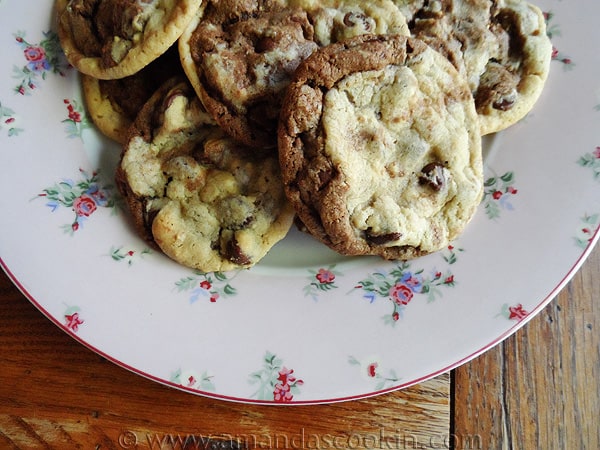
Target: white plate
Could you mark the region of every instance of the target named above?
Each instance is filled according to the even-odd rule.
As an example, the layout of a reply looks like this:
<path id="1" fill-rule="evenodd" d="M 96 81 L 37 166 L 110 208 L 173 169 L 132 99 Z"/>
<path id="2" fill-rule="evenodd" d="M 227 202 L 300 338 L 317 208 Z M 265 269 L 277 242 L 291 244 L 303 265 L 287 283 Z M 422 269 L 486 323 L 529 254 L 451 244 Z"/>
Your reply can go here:
<path id="1" fill-rule="evenodd" d="M 65 64 L 52 31 L 51 2 L 39 0 L 0 0 L 0 41 L 3 63 L 0 69 L 0 156 L 1 265 L 26 296 L 48 317 L 71 336 L 108 359 L 143 376 L 192 393 L 242 402 L 307 404 L 355 399 L 406 387 L 456 367 L 506 338 L 546 305 L 573 275 L 596 241 L 600 219 L 600 52 L 595 45 L 600 42 L 600 2 L 587 0 L 576 7 L 565 1 L 540 0 L 556 50 L 546 88 L 533 112 L 524 121 L 485 141 L 486 195 L 473 222 L 451 248 L 401 265 L 376 258 L 342 258 L 294 231 L 254 269 L 237 273 L 201 274 L 175 264 L 159 253 L 151 252 L 129 228 L 126 214 L 119 209 L 112 174 L 120 150 L 97 134 L 86 118 L 76 72 Z M 392 301 L 394 297 L 411 301 L 401 306 Z"/>

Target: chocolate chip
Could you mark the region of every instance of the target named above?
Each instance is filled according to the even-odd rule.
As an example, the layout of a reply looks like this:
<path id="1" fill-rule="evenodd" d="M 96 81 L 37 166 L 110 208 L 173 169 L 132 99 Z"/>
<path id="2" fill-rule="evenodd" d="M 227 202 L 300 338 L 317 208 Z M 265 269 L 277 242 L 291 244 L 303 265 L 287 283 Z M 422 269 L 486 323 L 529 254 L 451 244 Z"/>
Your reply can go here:
<path id="1" fill-rule="evenodd" d="M 372 234 L 369 230 L 366 233 L 366 240 L 375 245 L 384 245 L 390 242 L 399 240 L 402 236 L 402 234 L 398 232 L 394 232 L 383 234 L 378 235 L 376 234 Z"/>
<path id="2" fill-rule="evenodd" d="M 361 13 L 347 12 L 343 19 L 344 25 L 348 27 L 353 27 L 357 25 L 357 22 L 362 22 L 362 25 L 365 31 L 370 31 L 372 27 L 366 15 Z"/>
<path id="3" fill-rule="evenodd" d="M 352 12 L 348 12 L 344 17 L 343 20 L 343 22 L 346 26 L 350 27 L 354 26 L 355 23 L 352 20 L 353 14 Z"/>
<path id="4" fill-rule="evenodd" d="M 227 243 L 225 250 L 227 259 L 235 264 L 240 265 L 250 265 L 252 262 L 248 256 L 244 254 L 234 235 Z"/>
<path id="5" fill-rule="evenodd" d="M 515 100 L 511 98 L 505 98 L 505 97 L 497 100 L 492 104 L 493 108 L 498 110 L 505 111 L 511 109 L 515 102 Z"/>
<path id="6" fill-rule="evenodd" d="M 494 61 L 490 61 L 480 79 L 480 84 L 474 96 L 476 106 L 478 111 L 485 111 L 485 108 L 490 106 L 496 109 L 504 111 L 510 109 L 514 104 L 518 96 L 518 87 L 519 77 L 511 72 L 504 66 Z"/>
<path id="7" fill-rule="evenodd" d="M 419 183 L 428 185 L 436 192 L 441 190 L 444 186 L 446 179 L 445 168 L 443 164 L 436 162 L 432 162 L 423 167 L 421 171 L 421 175 L 419 177 Z"/>

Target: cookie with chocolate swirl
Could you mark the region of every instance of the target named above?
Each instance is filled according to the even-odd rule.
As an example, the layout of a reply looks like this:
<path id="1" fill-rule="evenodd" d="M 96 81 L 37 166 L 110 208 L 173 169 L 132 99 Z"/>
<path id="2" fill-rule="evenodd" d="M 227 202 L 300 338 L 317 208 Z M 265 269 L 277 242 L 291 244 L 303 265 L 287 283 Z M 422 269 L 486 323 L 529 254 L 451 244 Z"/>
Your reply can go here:
<path id="1" fill-rule="evenodd" d="M 56 0 L 55 6 L 60 44 L 69 63 L 81 72 L 99 79 L 114 79 L 127 77 L 137 72 L 161 55 L 175 43 L 201 4 L 202 0 Z"/>
<path id="2" fill-rule="evenodd" d="M 464 230 L 476 211 L 483 192 L 483 172 L 479 124 L 473 97 L 466 81 L 447 59 L 421 41 L 399 35 L 363 35 L 321 48 L 314 53 L 299 66 L 284 99 L 279 125 L 279 154 L 286 194 L 294 207 L 304 228 L 319 240 L 343 255 L 378 255 L 387 259 L 410 259 L 443 249 Z"/>
<path id="3" fill-rule="evenodd" d="M 487 134 L 503 130 L 517 122 L 533 109 L 544 87 L 550 68 L 552 45 L 546 33 L 545 21 L 541 10 L 536 6 L 524 0 L 394 0 L 406 16 L 411 35 L 422 40 L 446 56 L 468 82 L 474 97 L 481 124 L 481 134 Z"/>
<path id="4" fill-rule="evenodd" d="M 88 113 L 98 130 L 107 137 L 123 145 L 127 138 L 128 129 L 144 104 L 164 82 L 176 75 L 183 75 L 183 70 L 180 63 L 176 46 L 173 46 L 166 52 L 141 70 L 127 77 L 111 80 L 103 80 L 80 73 L 82 89 Z"/>
<path id="5" fill-rule="evenodd" d="M 375 0 L 367 3 L 356 0 L 249 0 L 245 1 L 221 0 L 206 0 L 180 39 L 179 46 L 182 63 L 188 77 L 208 111 L 224 130 L 241 142 L 251 146 L 275 148 L 278 117 L 282 99 L 290 79 L 299 63 L 321 46 L 360 34 L 409 33 L 404 17 L 391 0 Z"/>

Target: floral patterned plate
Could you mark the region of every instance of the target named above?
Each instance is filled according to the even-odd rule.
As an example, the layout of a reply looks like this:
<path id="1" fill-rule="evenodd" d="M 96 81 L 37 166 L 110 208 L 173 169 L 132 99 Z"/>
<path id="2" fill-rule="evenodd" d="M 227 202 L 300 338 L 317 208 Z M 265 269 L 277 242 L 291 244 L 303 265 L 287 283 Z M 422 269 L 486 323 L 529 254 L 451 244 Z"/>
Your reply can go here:
<path id="1" fill-rule="evenodd" d="M 555 48 L 549 80 L 541 98 L 530 116 L 507 130 L 485 140 L 485 194 L 478 213 L 463 235 L 444 251 L 409 262 L 386 262 L 377 258 L 343 258 L 294 230 L 258 266 L 242 272 L 204 273 L 184 268 L 148 248 L 132 231 L 112 181 L 120 149 L 94 131 L 83 105 L 77 76 L 61 54 L 51 17 L 51 2 L 0 0 L 0 39 L 3 63 L 0 69 L 0 155 L 1 265 L 26 296 L 51 320 L 78 341 L 112 361 L 143 376 L 192 393 L 241 402 L 307 404 L 355 399 L 403 388 L 458 366 L 508 337 L 548 303 L 576 271 L 597 239 L 600 220 L 600 52 L 591 43 L 600 42 L 600 30 L 595 23 L 600 14 L 600 2 L 587 0 L 577 6 L 558 0 L 540 0 Z"/>

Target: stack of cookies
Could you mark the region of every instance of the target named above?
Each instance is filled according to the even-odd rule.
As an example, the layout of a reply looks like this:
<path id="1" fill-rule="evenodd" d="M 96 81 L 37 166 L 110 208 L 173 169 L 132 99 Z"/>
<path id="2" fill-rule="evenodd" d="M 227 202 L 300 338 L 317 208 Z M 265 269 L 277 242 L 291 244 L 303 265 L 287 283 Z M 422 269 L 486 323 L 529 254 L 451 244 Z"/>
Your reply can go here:
<path id="1" fill-rule="evenodd" d="M 548 74 L 551 50 L 541 10 L 523 0 L 239 0 L 57 0 L 59 36 L 67 58 L 81 73 L 88 111 L 101 132 L 123 145 L 116 179 L 140 235 L 179 263 L 207 272 L 252 267 L 288 232 L 293 223 L 339 253 L 350 256 L 377 255 L 387 259 L 410 259 L 443 249 L 462 232 L 475 213 L 483 192 L 481 136 L 505 129 L 526 115 L 539 97 Z"/>

